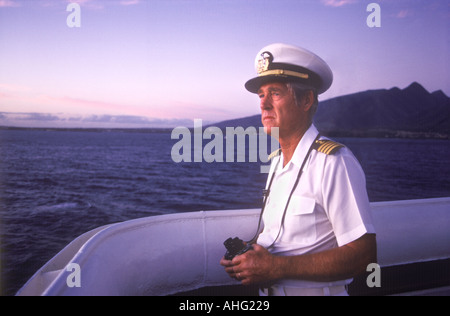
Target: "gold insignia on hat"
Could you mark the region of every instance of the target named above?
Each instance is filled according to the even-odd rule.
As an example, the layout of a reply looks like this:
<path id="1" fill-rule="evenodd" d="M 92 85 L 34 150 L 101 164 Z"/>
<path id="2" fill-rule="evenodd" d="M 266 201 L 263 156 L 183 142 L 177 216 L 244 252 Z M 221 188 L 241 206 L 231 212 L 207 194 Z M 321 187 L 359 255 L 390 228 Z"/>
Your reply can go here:
<path id="1" fill-rule="evenodd" d="M 300 73 L 298 72 L 280 69 L 275 69 L 273 70 L 269 70 L 259 74 L 259 76 L 268 76 L 272 75 L 279 76 L 288 77 L 288 76 L 301 78 L 304 79 L 308 79 L 309 77 L 309 75 L 304 73 Z"/>
<path id="2" fill-rule="evenodd" d="M 273 55 L 269 52 L 266 51 L 261 54 L 261 58 L 258 60 L 258 64 L 257 69 L 258 74 L 260 74 L 268 70 L 271 62 L 273 61 Z"/>
<path id="3" fill-rule="evenodd" d="M 269 70 L 269 68 L 274 58 L 273 56 L 270 52 L 266 51 L 260 55 L 260 59 L 258 60 L 257 69 L 258 74 L 260 77 L 265 76 L 271 76 L 271 75 L 287 77 L 289 76 L 296 77 L 304 79 L 308 79 L 310 75 L 303 73 L 298 72 L 282 69 L 277 69 Z"/>

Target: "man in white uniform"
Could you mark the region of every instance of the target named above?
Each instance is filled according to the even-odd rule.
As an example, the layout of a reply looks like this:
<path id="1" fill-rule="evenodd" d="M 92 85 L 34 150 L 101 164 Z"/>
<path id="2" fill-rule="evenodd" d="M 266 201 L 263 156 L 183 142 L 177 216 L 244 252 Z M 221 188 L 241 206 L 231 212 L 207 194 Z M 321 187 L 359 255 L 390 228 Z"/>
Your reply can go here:
<path id="1" fill-rule="evenodd" d="M 267 133 L 271 134 L 272 128 L 278 128 L 280 151 L 274 153 L 266 188 L 266 195 L 262 212 L 262 221 L 264 228 L 254 240 L 253 249 L 230 260 L 221 259 L 221 263 L 231 277 L 241 281 L 244 285 L 261 284 L 260 295 L 346 295 L 346 285 L 350 283 L 353 277 L 365 271 L 368 264 L 376 262 L 376 241 L 367 194 L 364 174 L 357 160 L 346 147 L 320 136 L 312 122 L 317 106 L 317 95 L 324 92 L 331 86 L 333 75 L 327 64 L 319 57 L 305 49 L 284 44 L 273 44 L 261 49 L 256 58 L 257 77 L 246 82 L 246 89 L 259 95 L 263 124 Z"/>

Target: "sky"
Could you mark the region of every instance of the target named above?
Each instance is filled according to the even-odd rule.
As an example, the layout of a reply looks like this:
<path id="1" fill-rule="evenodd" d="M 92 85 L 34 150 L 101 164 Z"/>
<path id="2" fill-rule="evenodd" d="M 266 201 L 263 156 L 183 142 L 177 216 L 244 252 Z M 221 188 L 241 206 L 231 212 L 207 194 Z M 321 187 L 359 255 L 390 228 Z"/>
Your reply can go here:
<path id="1" fill-rule="evenodd" d="M 259 114 L 258 98 L 244 89 L 247 80 L 256 76 L 254 60 L 258 51 L 266 45 L 279 42 L 301 46 L 316 53 L 328 63 L 334 74 L 333 86 L 318 98 L 324 100 L 339 96 L 372 89 L 404 88 L 416 81 L 430 92 L 441 90 L 450 96 L 449 54 L 450 0 L 198 0 L 0 0 L 0 126 L 39 127 L 108 127 L 129 128 L 191 126 L 195 118 L 210 123 Z M 366 9 L 370 3 L 379 4 L 381 27 L 368 27 L 367 19 L 373 12 Z M 67 10 L 71 3 L 79 3 L 79 19 L 73 19 L 73 10 Z M 81 27 L 69 27 L 68 20 L 79 23 Z"/>

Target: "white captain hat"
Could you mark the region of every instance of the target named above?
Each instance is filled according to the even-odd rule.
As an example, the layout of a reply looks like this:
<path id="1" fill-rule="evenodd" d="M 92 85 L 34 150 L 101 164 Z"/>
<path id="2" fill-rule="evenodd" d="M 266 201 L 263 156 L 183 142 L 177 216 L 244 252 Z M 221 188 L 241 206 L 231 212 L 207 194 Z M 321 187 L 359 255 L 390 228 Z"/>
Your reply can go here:
<path id="1" fill-rule="evenodd" d="M 290 82 L 298 82 L 315 89 L 318 94 L 324 93 L 331 86 L 333 79 L 333 74 L 330 68 L 325 61 L 313 53 L 305 49 L 287 44 L 276 43 L 267 46 L 260 50 L 256 57 L 255 65 L 258 76 L 248 81 L 245 85 L 246 89 L 252 93 L 256 93 L 262 85 L 273 81 Z"/>

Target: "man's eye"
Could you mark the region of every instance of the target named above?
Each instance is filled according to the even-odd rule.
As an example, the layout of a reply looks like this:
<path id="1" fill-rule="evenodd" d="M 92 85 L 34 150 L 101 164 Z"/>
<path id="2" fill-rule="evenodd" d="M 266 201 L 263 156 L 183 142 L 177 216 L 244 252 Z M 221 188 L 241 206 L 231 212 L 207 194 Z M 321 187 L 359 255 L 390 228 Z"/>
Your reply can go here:
<path id="1" fill-rule="evenodd" d="M 278 98 L 282 95 L 278 92 L 272 92 L 271 95 L 272 98 Z"/>

